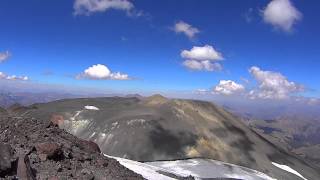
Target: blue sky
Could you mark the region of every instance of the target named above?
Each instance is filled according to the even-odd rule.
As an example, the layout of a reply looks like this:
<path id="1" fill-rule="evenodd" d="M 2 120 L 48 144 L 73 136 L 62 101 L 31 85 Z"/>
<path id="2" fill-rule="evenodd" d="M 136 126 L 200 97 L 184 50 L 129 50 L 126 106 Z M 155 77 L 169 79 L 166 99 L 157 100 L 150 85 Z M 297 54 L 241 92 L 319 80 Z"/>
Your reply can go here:
<path id="1" fill-rule="evenodd" d="M 86 3 L 99 2 L 95 0 L 51 0 L 46 1 L 32 0 L 23 1 L 13 0 L 1 0 L 0 5 L 1 30 L 0 37 L 0 52 L 4 54 L 9 53 L 8 59 L 1 61 L 0 55 L 0 71 L 8 77 L 12 75 L 27 76 L 30 83 L 61 84 L 67 86 L 78 86 L 121 91 L 181 91 L 192 92 L 201 88 L 203 93 L 218 93 L 225 95 L 240 93 L 248 95 L 250 91 L 258 98 L 283 98 L 300 95 L 314 97 L 319 97 L 320 80 L 318 47 L 320 25 L 317 19 L 320 13 L 316 8 L 320 6 L 320 1 L 302 1 L 276 0 L 272 1 L 258 0 L 229 1 L 193 0 L 180 1 L 174 0 L 149 1 L 145 0 L 102 0 L 105 4 L 99 4 L 95 7 L 88 7 Z M 199 68 L 183 65 L 186 60 L 201 62 L 205 60 L 189 56 L 183 57 L 181 53 L 184 49 L 193 54 L 192 47 L 205 47 L 205 45 L 212 47 L 214 52 L 219 52 L 224 60 L 218 60 L 213 57 L 208 62 L 212 64 L 217 63 L 221 65 L 221 69 Z M 111 72 L 105 76 L 92 76 L 84 71 L 98 64 L 106 66 Z M 178 23 L 182 23 L 198 30 L 190 38 L 185 31 L 179 31 L 174 27 Z M 123 75 L 128 75 L 128 80 L 119 80 L 115 75 L 116 71 Z M 279 16 L 289 16 L 284 22 L 293 22 L 289 25 L 282 22 Z M 280 13 L 273 11 L 276 5 L 284 9 Z M 281 87 L 277 89 L 266 82 L 275 81 L 276 85 Z M 83 9 L 75 8 L 78 1 Z M 255 72 L 251 67 L 258 67 Z M 276 92 L 277 96 L 269 95 Z M 110 7 L 107 3 L 114 3 Z M 97 68 L 90 69 L 96 72 Z"/>

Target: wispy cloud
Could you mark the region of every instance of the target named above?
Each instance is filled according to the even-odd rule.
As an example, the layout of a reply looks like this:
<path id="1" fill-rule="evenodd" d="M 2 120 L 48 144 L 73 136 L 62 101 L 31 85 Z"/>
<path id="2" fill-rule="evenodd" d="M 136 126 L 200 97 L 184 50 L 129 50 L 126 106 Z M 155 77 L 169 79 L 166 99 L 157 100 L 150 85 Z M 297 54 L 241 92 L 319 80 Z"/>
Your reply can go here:
<path id="1" fill-rule="evenodd" d="M 193 94 L 197 94 L 202 95 L 208 94 L 210 91 L 207 89 L 196 89 L 194 92 L 193 90 Z"/>
<path id="2" fill-rule="evenodd" d="M 254 9 L 253 8 L 249 8 L 243 15 L 244 18 L 247 23 L 251 23 L 254 19 Z"/>
<path id="3" fill-rule="evenodd" d="M 187 37 L 191 39 L 195 37 L 196 35 L 196 34 L 200 33 L 200 30 L 198 28 L 194 27 L 191 25 L 185 22 L 181 21 L 180 21 L 176 23 L 172 29 L 177 33 L 182 33 L 187 36 Z"/>
<path id="4" fill-rule="evenodd" d="M 4 62 L 5 61 L 10 58 L 11 54 L 9 51 L 4 51 L 6 52 L 0 52 L 0 63 Z"/>
<path id="5" fill-rule="evenodd" d="M 131 10 L 134 8 L 134 4 L 127 0 L 75 0 L 73 7 L 74 9 L 74 15 L 91 15 L 92 13 L 103 12 L 104 12 L 111 9 L 126 11 L 129 15 Z"/>
<path id="6" fill-rule="evenodd" d="M 55 74 L 53 71 L 49 70 L 46 70 L 42 72 L 42 75 L 47 76 L 51 76 Z"/>

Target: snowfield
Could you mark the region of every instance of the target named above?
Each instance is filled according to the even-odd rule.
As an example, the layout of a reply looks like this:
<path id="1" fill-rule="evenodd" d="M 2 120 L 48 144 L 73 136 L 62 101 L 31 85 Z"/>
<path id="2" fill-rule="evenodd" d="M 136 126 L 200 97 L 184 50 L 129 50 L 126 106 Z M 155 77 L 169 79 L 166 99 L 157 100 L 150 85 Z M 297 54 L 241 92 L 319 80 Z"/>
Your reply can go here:
<path id="1" fill-rule="evenodd" d="M 107 157 L 116 159 L 120 164 L 133 171 L 138 174 L 142 175 L 145 179 L 152 180 L 176 180 L 173 178 L 169 177 L 165 175 L 163 175 L 158 172 L 156 172 L 160 170 L 160 168 L 143 163 L 126 159 L 122 158 L 115 157 L 111 156 L 107 156 Z"/>
<path id="2" fill-rule="evenodd" d="M 274 162 L 272 162 L 273 165 L 283 170 L 287 171 L 300 177 L 305 180 L 308 180 L 304 177 L 299 173 L 297 171 L 286 165 L 282 165 Z"/>
<path id="3" fill-rule="evenodd" d="M 124 166 L 140 175 L 149 180 L 172 180 L 176 179 L 175 176 L 182 177 L 192 176 L 198 180 L 210 178 L 231 178 L 251 180 L 274 180 L 274 179 L 263 173 L 247 168 L 235 165 L 213 160 L 205 159 L 193 159 L 185 160 L 167 161 L 163 161 L 151 162 L 143 163 L 131 160 L 105 155 L 108 157 L 113 158 L 120 162 Z"/>
<path id="4" fill-rule="evenodd" d="M 167 171 L 177 175 L 186 176 L 191 175 L 197 179 L 218 178 L 233 178 L 237 179 L 256 180 L 272 180 L 272 178 L 265 174 L 258 171 L 243 167 L 232 164 L 226 163 L 219 161 L 207 159 L 190 159 L 188 160 L 166 161 L 151 162 L 146 164 L 155 166 L 161 168 L 165 169 Z"/>
<path id="5" fill-rule="evenodd" d="M 100 109 L 94 106 L 90 106 L 88 105 L 84 107 L 85 109 L 90 110 L 100 110 Z"/>

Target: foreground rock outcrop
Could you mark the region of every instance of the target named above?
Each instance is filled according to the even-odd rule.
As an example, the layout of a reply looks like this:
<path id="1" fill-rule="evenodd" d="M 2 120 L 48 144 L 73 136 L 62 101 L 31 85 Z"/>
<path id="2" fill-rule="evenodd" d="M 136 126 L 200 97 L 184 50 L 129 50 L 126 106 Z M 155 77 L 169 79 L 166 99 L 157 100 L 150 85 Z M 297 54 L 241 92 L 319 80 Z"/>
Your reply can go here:
<path id="1" fill-rule="evenodd" d="M 0 176 L 4 176 L 4 175 L 9 173 L 11 172 L 13 168 L 13 164 L 14 162 L 12 161 L 14 152 L 10 145 L 8 144 L 0 143 Z"/>
<path id="2" fill-rule="evenodd" d="M 68 133 L 54 124 L 44 120 L 26 116 L 21 117 L 16 114 L 10 113 L 10 115 L 0 115 L 0 179 L 24 179 L 28 180 L 39 179 L 111 179 L 143 179 L 142 176 L 138 175 L 119 164 L 116 160 L 108 158 L 102 155 L 98 146 L 93 142 L 82 140 Z M 19 111 L 22 109 L 19 106 Z"/>

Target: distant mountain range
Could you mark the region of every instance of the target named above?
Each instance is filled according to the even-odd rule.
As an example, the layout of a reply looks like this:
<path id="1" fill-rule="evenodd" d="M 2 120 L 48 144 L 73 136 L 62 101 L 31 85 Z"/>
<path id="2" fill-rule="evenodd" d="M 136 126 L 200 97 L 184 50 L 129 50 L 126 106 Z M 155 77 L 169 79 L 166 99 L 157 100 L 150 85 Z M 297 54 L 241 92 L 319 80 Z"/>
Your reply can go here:
<path id="1" fill-rule="evenodd" d="M 290 151 L 312 162 L 320 167 L 320 127 L 319 120 L 314 120 L 306 118 L 301 118 L 293 116 L 284 116 L 273 120 L 251 120 L 248 124 L 254 129 L 262 134 L 269 139 L 274 139 L 274 141 L 277 141 L 285 147 Z"/>
<path id="2" fill-rule="evenodd" d="M 126 95 L 118 94 L 79 94 L 67 93 L 47 92 L 16 92 L 0 91 L 0 107 L 10 107 L 11 105 L 18 104 L 25 106 L 27 106 L 31 105 L 35 103 L 43 103 L 57 100 L 62 99 L 76 98 L 85 97 L 96 97 L 117 96 L 124 96 Z M 138 96 L 135 94 L 131 94 L 133 95 L 127 95 L 130 96 Z"/>
<path id="3" fill-rule="evenodd" d="M 78 95 L 57 93 L 40 93 L 22 92 L 0 92 L 0 106 L 3 107 L 8 107 L 14 104 L 29 105 L 34 104 L 32 103 L 48 102 L 60 99 L 70 98 L 74 98 L 79 97 Z"/>
<path id="4" fill-rule="evenodd" d="M 312 162 L 318 166 L 320 166 L 320 105 L 313 105 L 297 103 L 295 104 L 290 104 L 278 106 L 279 105 L 268 106 L 258 105 L 255 107 L 250 106 L 246 107 L 224 106 L 230 111 L 237 115 L 242 121 L 268 139 L 276 143 L 280 146 L 284 147 L 289 151 L 294 153 Z"/>

